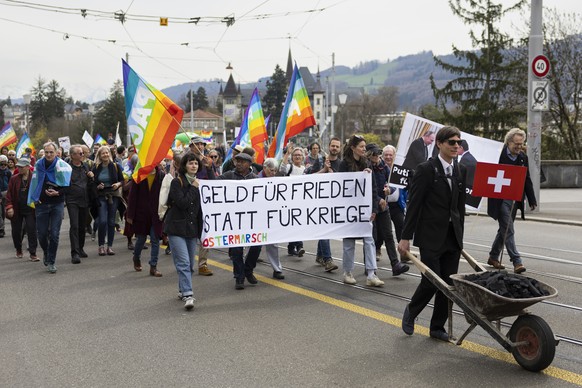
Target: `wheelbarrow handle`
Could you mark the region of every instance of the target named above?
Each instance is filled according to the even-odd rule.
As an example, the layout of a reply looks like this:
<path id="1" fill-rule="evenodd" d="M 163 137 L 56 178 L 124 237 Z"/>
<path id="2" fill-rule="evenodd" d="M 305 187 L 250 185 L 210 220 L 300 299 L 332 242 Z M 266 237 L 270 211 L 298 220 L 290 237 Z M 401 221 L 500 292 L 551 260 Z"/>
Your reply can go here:
<path id="1" fill-rule="evenodd" d="M 487 271 L 487 269 L 474 258 L 466 251 L 463 248 L 461 251 L 461 255 L 466 259 L 469 264 L 476 272 L 480 272 Z"/>
<path id="2" fill-rule="evenodd" d="M 414 263 L 423 275 L 427 277 L 438 289 L 442 291 L 447 290 L 454 290 L 454 288 L 446 283 L 443 279 L 427 266 L 419 259 L 408 251 L 405 256 Z"/>

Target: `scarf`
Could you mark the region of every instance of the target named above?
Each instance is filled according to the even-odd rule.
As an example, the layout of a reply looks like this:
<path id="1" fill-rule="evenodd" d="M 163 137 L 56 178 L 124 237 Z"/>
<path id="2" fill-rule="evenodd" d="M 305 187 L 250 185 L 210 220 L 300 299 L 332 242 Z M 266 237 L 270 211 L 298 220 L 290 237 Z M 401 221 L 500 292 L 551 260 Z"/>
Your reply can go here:
<path id="1" fill-rule="evenodd" d="M 39 201 L 40 195 L 41 195 L 45 180 L 49 181 L 57 186 L 62 187 L 69 186 L 72 170 L 70 165 L 57 157 L 53 161 L 47 168 L 44 157 L 36 162 L 34 171 L 31 178 L 28 200 L 28 205 L 31 206 Z"/>
<path id="2" fill-rule="evenodd" d="M 185 174 L 185 176 L 187 179 L 189 184 L 193 184 L 191 183 L 196 179 L 196 175 Z"/>

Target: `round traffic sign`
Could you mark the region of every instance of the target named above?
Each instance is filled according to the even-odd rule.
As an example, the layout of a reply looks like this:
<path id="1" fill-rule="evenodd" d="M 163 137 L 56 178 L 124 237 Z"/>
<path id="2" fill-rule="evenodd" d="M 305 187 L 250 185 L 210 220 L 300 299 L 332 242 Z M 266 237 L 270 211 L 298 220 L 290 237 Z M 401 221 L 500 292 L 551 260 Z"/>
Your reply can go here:
<path id="1" fill-rule="evenodd" d="M 548 59 L 546 56 L 542 55 L 538 55 L 533 59 L 532 64 L 532 71 L 535 76 L 541 78 L 545 77 L 548 73 L 550 68 L 550 64 Z"/>

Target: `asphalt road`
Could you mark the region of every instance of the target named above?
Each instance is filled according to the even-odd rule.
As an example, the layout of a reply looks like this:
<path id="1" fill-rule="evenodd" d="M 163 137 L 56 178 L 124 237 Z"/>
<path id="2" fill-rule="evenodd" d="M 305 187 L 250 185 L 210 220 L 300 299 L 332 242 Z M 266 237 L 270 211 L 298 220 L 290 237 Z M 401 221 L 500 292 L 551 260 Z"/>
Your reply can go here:
<path id="1" fill-rule="evenodd" d="M 214 272 L 212 277 L 194 276 L 195 309 L 188 313 L 177 298 L 177 276 L 170 256 L 161 255 L 159 268 L 165 276 L 156 278 L 134 271 L 124 236 L 116 235 L 115 256 L 98 257 L 96 243 L 88 240 L 86 249 L 90 256 L 77 266 L 69 262 L 68 222 L 63 222 L 56 275 L 48 274 L 42 264 L 16 258 L 9 237 L 0 240 L 0 387 L 118 387 L 182 386 L 203 387 L 340 386 L 459 387 L 538 386 L 566 387 L 582 385 L 582 346 L 561 341 L 552 366 L 542 373 L 527 372 L 514 363 L 512 356 L 479 327 L 469 335 L 462 348 L 428 338 L 428 324 L 432 310 L 428 307 L 420 316 L 413 337 L 405 336 L 400 328 L 401 313 L 419 281 L 418 271 L 413 268 L 406 276 L 392 277 L 385 251 L 379 275 L 387 283 L 380 291 L 367 289 L 361 265 L 356 270 L 357 287 L 347 286 L 341 282 L 341 241 L 332 242 L 333 254 L 340 267 L 336 273 L 328 274 L 314 262 L 315 242 L 306 242 L 307 254 L 301 259 L 287 256 L 283 246 L 280 250 L 286 278 L 283 282 L 272 279 L 270 265 L 260 264 L 257 269 L 259 284 L 236 292 L 227 253 L 212 250 L 210 265 Z M 540 303 L 533 306 L 531 311 L 547 320 L 555 334 L 582 340 L 581 313 L 581 293 L 582 271 L 580 227 L 521 221 L 517 225 L 517 241 L 530 275 L 553 285 L 561 292 L 553 301 L 561 305 Z M 497 225 L 485 217 L 469 216 L 466 225 L 466 248 L 472 255 L 484 260 Z M 461 315 L 454 318 L 455 332 L 458 336 L 467 325 Z M 460 271 L 469 272 L 469 267 L 464 263 Z M 150 253 L 145 251 L 141 261 Z"/>

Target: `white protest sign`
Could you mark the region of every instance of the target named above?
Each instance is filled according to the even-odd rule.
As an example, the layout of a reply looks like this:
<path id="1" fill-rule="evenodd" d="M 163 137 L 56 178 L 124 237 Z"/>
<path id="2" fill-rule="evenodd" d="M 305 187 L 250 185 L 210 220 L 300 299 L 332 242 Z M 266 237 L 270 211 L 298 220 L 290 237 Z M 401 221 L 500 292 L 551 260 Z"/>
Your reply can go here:
<path id="1" fill-rule="evenodd" d="M 295 241 L 372 236 L 372 224 L 369 220 L 372 212 L 372 178 L 370 172 L 318 174 L 245 180 L 200 180 L 200 193 L 202 210 L 204 219 L 202 238 L 202 246 L 209 248 L 219 248 L 270 244 Z"/>
<path id="2" fill-rule="evenodd" d="M 82 139 L 89 148 L 91 148 L 93 144 L 94 140 L 90 134 L 85 130 L 84 135 L 83 133 Z"/>
<path id="3" fill-rule="evenodd" d="M 59 137 L 58 140 L 60 147 L 62 147 L 65 152 L 68 152 L 71 146 L 71 144 L 69 136 L 65 136 L 63 137 Z"/>

